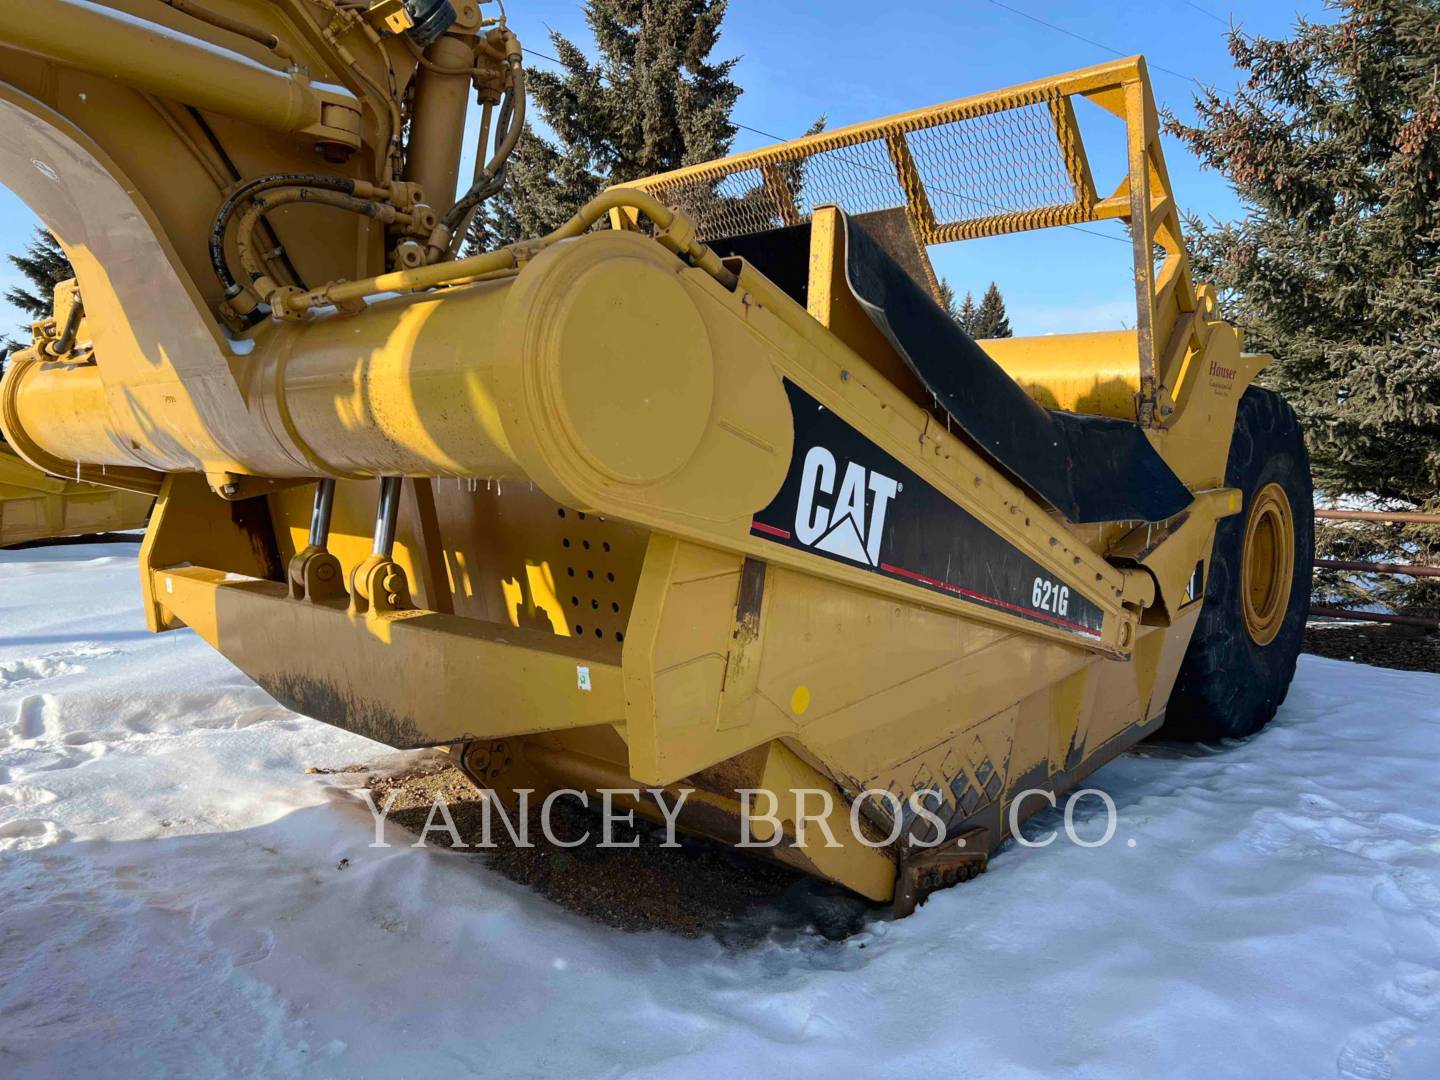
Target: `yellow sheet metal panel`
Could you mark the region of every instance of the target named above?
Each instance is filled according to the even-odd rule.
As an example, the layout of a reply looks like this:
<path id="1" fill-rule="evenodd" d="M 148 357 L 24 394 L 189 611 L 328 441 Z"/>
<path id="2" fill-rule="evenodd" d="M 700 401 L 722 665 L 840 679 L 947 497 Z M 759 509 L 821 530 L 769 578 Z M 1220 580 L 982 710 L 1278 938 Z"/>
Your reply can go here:
<path id="1" fill-rule="evenodd" d="M 38 540 L 139 529 L 145 526 L 154 500 L 145 495 L 61 479 L 43 473 L 24 462 L 0 443 L 0 547 Z"/>
<path id="2" fill-rule="evenodd" d="M 287 706 L 393 746 L 410 747 L 622 721 L 626 707 L 619 667 L 602 659 L 590 642 L 431 613 L 356 617 L 341 607 L 287 599 L 283 585 L 206 568 L 181 567 L 151 572 L 151 588 L 168 619 L 184 622 L 249 673 L 269 692 Z M 325 651 L 302 647 L 306 643 L 329 642 Z"/>
<path id="3" fill-rule="evenodd" d="M 1134 331 L 1105 331 L 1099 332 L 981 340 L 978 344 L 1043 407 L 1123 419 L 1134 419 L 1136 396 L 1139 392 L 1138 345 Z"/>

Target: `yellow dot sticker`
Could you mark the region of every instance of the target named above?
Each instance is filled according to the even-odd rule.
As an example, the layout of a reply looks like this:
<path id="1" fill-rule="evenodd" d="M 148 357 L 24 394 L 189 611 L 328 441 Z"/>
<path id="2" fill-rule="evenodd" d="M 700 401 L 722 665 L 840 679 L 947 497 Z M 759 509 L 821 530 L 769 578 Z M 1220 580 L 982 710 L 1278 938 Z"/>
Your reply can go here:
<path id="1" fill-rule="evenodd" d="M 809 708 L 811 697 L 808 686 L 802 685 L 794 690 L 791 699 L 791 709 L 798 716 L 803 715 Z"/>

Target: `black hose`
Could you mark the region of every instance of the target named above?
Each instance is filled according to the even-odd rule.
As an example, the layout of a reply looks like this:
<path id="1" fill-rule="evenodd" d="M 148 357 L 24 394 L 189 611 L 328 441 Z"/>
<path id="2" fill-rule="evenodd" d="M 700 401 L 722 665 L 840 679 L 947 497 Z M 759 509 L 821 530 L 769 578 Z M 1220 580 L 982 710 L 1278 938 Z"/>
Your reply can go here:
<path id="1" fill-rule="evenodd" d="M 293 204 L 302 205 L 328 206 L 389 223 L 400 221 L 408 225 L 412 220 L 409 216 L 399 214 L 392 205 L 354 195 L 311 186 L 287 185 L 251 194 L 251 207 L 241 216 L 236 241 L 242 268 L 253 282 L 258 282 L 269 273 L 263 262 L 264 256 L 254 243 L 256 232 L 265 215 L 280 206 Z"/>
<path id="2" fill-rule="evenodd" d="M 192 106 L 185 106 L 186 110 L 220 159 L 233 182 L 239 183 L 242 179 L 242 174 L 211 126 L 200 111 Z M 265 235 L 270 246 L 279 250 L 279 257 L 294 284 L 303 290 L 308 291 L 308 286 L 295 266 L 288 252 L 280 247 L 278 237 L 268 223 L 263 223 Z"/>
<path id="3" fill-rule="evenodd" d="M 225 239 L 231 217 L 239 204 L 261 191 L 283 186 L 311 186 L 353 196 L 356 181 L 345 178 L 303 173 L 282 173 L 256 178 L 241 186 L 221 205 L 212 224 L 209 246 L 211 264 L 227 299 L 237 295 L 241 290 L 227 263 L 225 253 Z"/>
<path id="4" fill-rule="evenodd" d="M 496 118 L 496 130 L 505 134 L 499 136 L 495 159 L 482 170 L 465 194 L 446 213 L 441 219 L 453 239 L 479 204 L 499 191 L 503 185 L 505 162 L 517 142 L 524 123 L 524 71 L 517 63 L 512 70 L 512 84 L 502 98 Z"/>
<path id="5" fill-rule="evenodd" d="M 476 211 L 481 204 L 501 191 L 505 183 L 506 168 L 503 164 L 496 172 L 488 185 L 481 187 L 472 187 L 466 198 L 470 199 L 469 208 L 453 228 L 448 248 L 449 257 L 454 258 L 462 245 L 469 230 L 470 224 Z"/>
<path id="6" fill-rule="evenodd" d="M 463 196 L 446 212 L 441 221 L 453 236 L 472 211 L 484 200 L 498 191 L 498 187 L 490 190 L 498 178 L 503 185 L 503 165 L 493 174 L 484 168 Z M 506 130 L 510 119 L 511 94 L 507 91 L 502 98 L 497 114 L 496 130 Z M 484 153 L 485 147 L 480 147 L 480 153 Z"/>
<path id="7" fill-rule="evenodd" d="M 69 354 L 74 346 L 80 320 L 83 314 L 83 303 L 78 291 L 75 296 L 60 338 L 46 351 L 55 356 L 64 356 Z"/>

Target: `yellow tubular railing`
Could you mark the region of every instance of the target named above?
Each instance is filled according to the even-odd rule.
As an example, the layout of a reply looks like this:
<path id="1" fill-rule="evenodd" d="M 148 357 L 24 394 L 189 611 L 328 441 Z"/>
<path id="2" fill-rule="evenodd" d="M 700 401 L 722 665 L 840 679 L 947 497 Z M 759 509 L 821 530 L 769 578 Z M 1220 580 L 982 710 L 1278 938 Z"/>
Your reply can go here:
<path id="1" fill-rule="evenodd" d="M 707 246 L 697 240 L 695 225 L 684 215 L 670 209 L 652 195 L 632 189 L 612 188 L 588 202 L 569 221 L 539 240 L 524 242 L 464 259 L 380 275 L 362 281 L 333 283 L 308 292 L 277 290 L 271 303 L 293 316 L 322 305 L 350 303 L 378 293 L 409 292 L 470 280 L 499 271 L 512 270 L 541 250 L 562 240 L 581 235 L 612 211 L 624 209 L 644 214 L 661 230 L 657 240 L 676 253 L 686 255 L 699 267 L 733 290 L 737 278 Z"/>
<path id="2" fill-rule="evenodd" d="M 1159 141 L 1158 121 L 1143 58 L 1135 57 L 807 137 L 635 181 L 618 189 L 645 192 L 695 218 L 701 240 L 738 235 L 807 222 L 815 206 L 832 204 L 851 214 L 902 211 L 919 246 L 1111 219 L 1127 221 L 1133 238 L 1141 394 L 1137 419 L 1161 424 L 1170 413 L 1185 359 L 1198 348 L 1194 331 L 1195 293 Z M 1097 193 L 1073 101 L 1084 98 L 1125 122 L 1127 133 L 1126 179 L 1113 194 Z M 1152 258 L 1156 246 L 1164 253 L 1158 270 Z"/>

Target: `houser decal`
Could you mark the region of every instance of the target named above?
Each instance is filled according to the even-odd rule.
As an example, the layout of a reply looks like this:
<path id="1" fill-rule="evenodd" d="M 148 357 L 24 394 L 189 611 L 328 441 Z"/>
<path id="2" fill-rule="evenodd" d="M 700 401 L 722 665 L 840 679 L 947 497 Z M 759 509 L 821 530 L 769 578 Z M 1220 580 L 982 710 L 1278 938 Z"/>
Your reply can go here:
<path id="1" fill-rule="evenodd" d="M 795 441 L 789 470 L 778 495 L 753 519 L 751 534 L 950 596 L 1090 637 L 1099 637 L 1104 612 L 1066 582 L 1014 547 L 788 380 L 784 381 L 794 417 Z"/>

